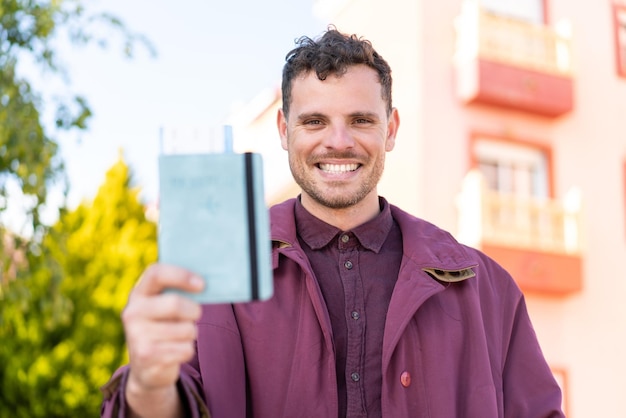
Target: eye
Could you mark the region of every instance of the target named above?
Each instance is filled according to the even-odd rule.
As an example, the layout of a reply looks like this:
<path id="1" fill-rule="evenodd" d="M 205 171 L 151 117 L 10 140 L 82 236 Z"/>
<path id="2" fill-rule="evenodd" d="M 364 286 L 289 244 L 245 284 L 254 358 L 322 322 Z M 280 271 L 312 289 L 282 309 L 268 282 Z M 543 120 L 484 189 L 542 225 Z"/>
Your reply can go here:
<path id="1" fill-rule="evenodd" d="M 373 122 L 369 119 L 365 118 L 358 118 L 353 121 L 357 124 L 369 124 Z"/>
<path id="2" fill-rule="evenodd" d="M 324 121 L 321 119 L 307 119 L 302 122 L 302 124 L 303 126 L 311 128 L 316 128 L 321 127 L 324 125 Z"/>

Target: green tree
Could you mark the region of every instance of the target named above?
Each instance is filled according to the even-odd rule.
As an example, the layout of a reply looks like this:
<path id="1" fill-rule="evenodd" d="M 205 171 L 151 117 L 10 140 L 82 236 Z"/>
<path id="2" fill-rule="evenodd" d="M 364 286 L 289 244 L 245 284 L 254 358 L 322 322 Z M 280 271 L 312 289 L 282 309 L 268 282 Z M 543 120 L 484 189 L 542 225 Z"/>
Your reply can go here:
<path id="1" fill-rule="evenodd" d="M 139 189 L 131 187 L 132 176 L 122 157 L 107 173 L 105 181 L 91 204 L 84 203 L 72 212 L 64 212 L 43 240 L 40 255 L 30 255 L 30 275 L 12 281 L 13 291 L 5 295 L 0 313 L 0 417 L 79 417 L 98 416 L 102 396 L 98 388 L 106 382 L 116 368 L 127 360 L 120 314 L 132 287 L 145 267 L 157 259 L 156 225 L 145 218 L 145 209 L 138 198 Z"/>
<path id="2" fill-rule="evenodd" d="M 153 52 L 149 42 L 141 36 L 130 32 L 119 19 L 107 13 L 93 12 L 88 9 L 84 0 L 0 0 L 0 214 L 7 206 L 7 185 L 11 182 L 18 184 L 26 198 L 28 215 L 26 230 L 31 230 L 35 239 L 34 244 L 42 237 L 45 229 L 40 220 L 39 210 L 45 202 L 50 185 L 57 182 L 68 187 L 64 178 L 63 164 L 58 155 L 58 144 L 53 136 L 65 130 L 85 130 L 92 114 L 87 100 L 69 89 L 43 103 L 41 91 L 35 91 L 32 84 L 23 74 L 23 63 L 30 63 L 39 70 L 39 74 L 69 81 L 68 73 L 57 52 L 59 43 L 68 42 L 77 46 L 95 44 L 105 47 L 108 39 L 121 39 L 123 53 L 131 57 L 137 44 L 144 44 L 149 51 Z M 44 121 L 43 114 L 51 114 L 51 121 Z M 0 260 L 5 270 L 9 264 Z M 0 224 L 0 236 L 4 228 Z M 0 239 L 0 251 L 4 243 Z"/>

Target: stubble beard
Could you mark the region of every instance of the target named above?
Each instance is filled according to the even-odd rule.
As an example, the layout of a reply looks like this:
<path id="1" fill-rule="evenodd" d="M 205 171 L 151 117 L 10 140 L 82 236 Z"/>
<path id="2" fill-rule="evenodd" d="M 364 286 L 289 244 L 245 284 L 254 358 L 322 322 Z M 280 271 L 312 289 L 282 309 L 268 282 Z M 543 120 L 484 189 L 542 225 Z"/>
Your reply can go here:
<path id="1" fill-rule="evenodd" d="M 321 185 L 315 181 L 307 171 L 310 164 L 303 164 L 294 156 L 290 154 L 289 159 L 290 168 L 295 181 L 299 185 L 303 192 L 310 196 L 313 200 L 321 205 L 331 209 L 345 209 L 353 206 L 361 202 L 371 191 L 375 189 L 382 175 L 384 167 L 384 154 L 374 162 L 373 170 L 354 190 L 350 189 L 340 181 L 328 183 Z"/>

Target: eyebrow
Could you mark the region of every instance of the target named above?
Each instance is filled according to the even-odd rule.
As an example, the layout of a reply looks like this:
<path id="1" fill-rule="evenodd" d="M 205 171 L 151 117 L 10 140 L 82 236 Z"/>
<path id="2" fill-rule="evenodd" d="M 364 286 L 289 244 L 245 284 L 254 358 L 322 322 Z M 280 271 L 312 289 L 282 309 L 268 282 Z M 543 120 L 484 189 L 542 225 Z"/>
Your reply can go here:
<path id="1" fill-rule="evenodd" d="M 300 121 L 313 118 L 325 118 L 327 117 L 323 114 L 318 112 L 309 112 L 311 113 L 306 113 L 298 114 L 297 116 L 297 120 Z"/>
<path id="2" fill-rule="evenodd" d="M 358 117 L 365 118 L 374 119 L 379 120 L 379 115 L 374 112 L 361 111 L 357 111 L 349 114 L 348 113 L 348 117 L 355 118 L 360 118 Z M 328 118 L 325 114 L 318 112 L 311 112 L 309 113 L 304 113 L 296 115 L 298 121 L 304 120 L 312 118 Z"/>
<path id="3" fill-rule="evenodd" d="M 349 115 L 350 116 L 354 118 L 357 117 L 362 117 L 370 119 L 374 119 L 378 120 L 379 119 L 379 115 L 377 113 L 373 112 L 355 112 Z"/>

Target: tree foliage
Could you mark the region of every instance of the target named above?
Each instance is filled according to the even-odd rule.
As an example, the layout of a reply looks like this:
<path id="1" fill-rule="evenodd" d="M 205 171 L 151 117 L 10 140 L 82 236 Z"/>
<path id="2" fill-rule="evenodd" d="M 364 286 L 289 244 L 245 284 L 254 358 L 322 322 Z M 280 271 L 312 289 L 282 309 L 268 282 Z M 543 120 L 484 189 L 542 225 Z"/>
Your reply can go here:
<path id="1" fill-rule="evenodd" d="M 110 39 L 121 39 L 123 53 L 132 57 L 136 45 L 141 44 L 153 53 L 151 46 L 143 37 L 131 33 L 119 19 L 107 13 L 89 11 L 86 0 L 0 0 L 0 216 L 8 204 L 8 185 L 16 185 L 21 190 L 28 213 L 24 230 L 31 230 L 31 237 L 9 233 L 0 220 L 0 417 L 54 417 L 97 416 L 101 399 L 98 388 L 125 359 L 124 338 L 119 316 L 130 289 L 145 266 L 156 259 L 156 226 L 146 219 L 136 190 L 132 188 L 129 169 L 121 159 L 111 170 L 93 202 L 84 204 L 72 211 L 61 208 L 59 221 L 52 227 L 41 224 L 40 209 L 46 202 L 50 187 L 57 182 L 66 187 L 57 137 L 67 131 L 87 129 L 91 112 L 88 101 L 70 88 L 70 78 L 58 53 L 58 45 L 67 43 L 105 46 Z M 47 80 L 54 78 L 65 82 L 66 90 L 48 97 L 28 78 L 24 63 Z"/>
<path id="2" fill-rule="evenodd" d="M 120 315 L 131 288 L 145 267 L 157 259 L 156 225 L 145 217 L 145 210 L 138 198 L 138 190 L 131 187 L 131 175 L 128 167 L 121 158 L 107 173 L 105 181 L 91 204 L 84 203 L 75 210 L 63 213 L 42 242 L 40 256 L 30 255 L 30 272 L 0 289 L 0 383 L 0 417 L 79 417 L 98 416 L 102 396 L 98 388 L 106 382 L 117 367 L 127 361 Z"/>
<path id="3" fill-rule="evenodd" d="M 92 113 L 87 100 L 69 89 L 61 95 L 49 98 L 44 107 L 41 91 L 35 91 L 31 82 L 19 71 L 23 62 L 33 63 L 42 75 L 57 75 L 60 79 L 68 81 L 67 73 L 57 52 L 59 40 L 64 39 L 77 45 L 94 44 L 105 46 L 114 33 L 120 36 L 125 55 L 132 56 L 136 44 L 145 45 L 152 53 L 152 48 L 146 39 L 129 31 L 119 19 L 107 13 L 89 11 L 84 0 L 0 0 L 0 212 L 7 207 L 7 185 L 11 181 L 17 183 L 29 202 L 28 222 L 36 237 L 42 236 L 39 210 L 45 202 L 49 186 L 54 182 L 64 182 L 62 162 L 58 156 L 59 145 L 53 136 L 54 132 L 75 129 L 86 129 Z M 54 123 L 46 123 L 42 118 L 45 112 L 53 114 Z"/>

